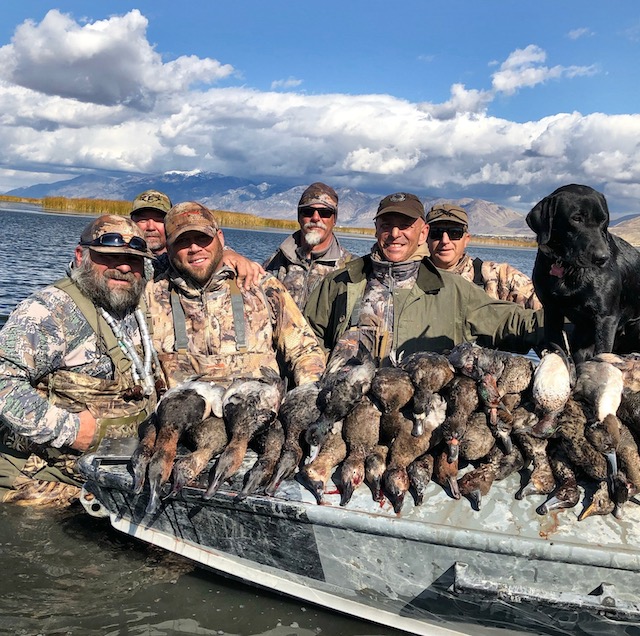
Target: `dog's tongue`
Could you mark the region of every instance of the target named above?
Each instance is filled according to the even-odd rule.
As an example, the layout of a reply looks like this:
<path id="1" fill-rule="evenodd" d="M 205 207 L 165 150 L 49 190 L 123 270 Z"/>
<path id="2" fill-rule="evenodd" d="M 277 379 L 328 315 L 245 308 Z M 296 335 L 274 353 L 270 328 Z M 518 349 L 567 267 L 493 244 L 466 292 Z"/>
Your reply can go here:
<path id="1" fill-rule="evenodd" d="M 550 271 L 550 275 L 560 278 L 564 276 L 564 268 L 561 264 L 557 263 L 552 263 Z"/>

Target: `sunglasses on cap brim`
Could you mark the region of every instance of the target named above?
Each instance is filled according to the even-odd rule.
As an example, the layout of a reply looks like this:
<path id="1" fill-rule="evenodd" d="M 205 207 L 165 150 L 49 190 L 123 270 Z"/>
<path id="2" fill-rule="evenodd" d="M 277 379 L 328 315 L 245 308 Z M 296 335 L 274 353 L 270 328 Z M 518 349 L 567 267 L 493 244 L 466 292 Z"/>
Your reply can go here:
<path id="1" fill-rule="evenodd" d="M 433 240 L 441 240 L 446 232 L 450 240 L 458 240 L 462 239 L 466 232 L 466 228 L 462 227 L 430 227 L 428 237 Z"/>
<path id="2" fill-rule="evenodd" d="M 127 247 L 133 250 L 143 253 L 147 253 L 147 244 L 145 240 L 139 237 L 134 236 L 127 242 L 121 233 L 106 233 L 89 242 L 81 242 L 81 246 L 94 247 L 111 247 L 120 248 Z"/>
<path id="3" fill-rule="evenodd" d="M 306 217 L 311 217 L 317 212 L 321 218 L 329 218 L 335 214 L 335 211 L 329 208 L 302 207 L 298 211 L 301 216 Z"/>

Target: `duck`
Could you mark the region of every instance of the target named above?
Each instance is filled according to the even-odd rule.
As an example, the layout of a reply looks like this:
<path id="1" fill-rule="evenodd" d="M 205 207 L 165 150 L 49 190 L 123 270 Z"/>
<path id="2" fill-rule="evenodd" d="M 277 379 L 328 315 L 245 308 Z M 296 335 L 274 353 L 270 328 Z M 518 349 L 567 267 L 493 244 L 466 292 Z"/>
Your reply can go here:
<path id="1" fill-rule="evenodd" d="M 382 478 L 386 468 L 387 457 L 389 449 L 388 445 L 382 444 L 376 444 L 367 455 L 365 461 L 365 483 L 369 486 L 374 501 L 380 502 L 384 502 L 384 495 L 382 489 Z"/>
<path id="2" fill-rule="evenodd" d="M 554 511 L 558 511 L 575 507 L 578 503 L 580 499 L 580 492 L 577 481 L 576 475 L 565 452 L 554 440 L 550 440 L 551 443 L 548 454 L 550 467 L 554 476 L 556 483 L 556 487 L 551 497 L 544 503 L 536 509 L 537 514 L 544 515 Z"/>
<path id="3" fill-rule="evenodd" d="M 460 495 L 469 499 L 474 509 L 480 510 L 482 505 L 482 499 L 487 496 L 493 483 L 499 481 L 520 470 L 525 466 L 526 460 L 518 447 L 514 444 L 511 453 L 506 454 L 496 443 L 484 462 L 474 469 L 464 474 L 458 481 L 458 488 Z"/>
<path id="4" fill-rule="evenodd" d="M 350 500 L 356 488 L 365 480 L 365 461 L 367 456 L 378 442 L 380 426 L 381 412 L 369 397 L 364 396 L 352 411 L 345 417 L 342 430 L 342 435 L 347 447 L 347 455 L 343 461 L 340 469 L 339 488 L 341 495 L 340 505 L 345 506 Z"/>
<path id="5" fill-rule="evenodd" d="M 623 375 L 623 385 L 626 390 L 635 392 L 640 391 L 640 353 L 617 354 L 611 353 L 600 353 L 593 357 L 592 360 L 610 363 L 621 371 Z"/>
<path id="6" fill-rule="evenodd" d="M 555 345 L 550 349 L 543 351 L 541 359 L 533 374 L 532 387 L 532 398 L 539 419 L 530 432 L 537 437 L 548 437 L 554 434 L 557 428 L 556 418 L 563 409 L 572 392 L 575 381 L 575 367 L 573 362 L 561 348 Z"/>
<path id="7" fill-rule="evenodd" d="M 319 505 L 324 504 L 324 495 L 327 483 L 332 473 L 333 469 L 337 466 L 346 458 L 347 452 L 347 448 L 341 433 L 341 426 L 338 430 L 334 430 L 329 433 L 315 458 L 303 466 L 297 474 L 296 479 L 312 493 Z"/>
<path id="8" fill-rule="evenodd" d="M 185 443 L 195 449 L 186 455 L 177 458 L 174 464 L 172 474 L 172 489 L 168 496 L 176 497 L 184 487 L 198 477 L 204 470 L 211 459 L 223 451 L 227 444 L 228 440 L 226 425 L 223 418 L 213 415 L 191 426 L 187 432 Z"/>
<path id="9" fill-rule="evenodd" d="M 607 515 L 613 513 L 616 507 L 615 502 L 612 500 L 609 488 L 606 481 L 601 481 L 597 483 L 589 501 L 578 516 L 578 521 L 582 521 L 587 518 L 593 515 Z"/>
<path id="10" fill-rule="evenodd" d="M 395 411 L 384 415 L 388 426 L 396 431 L 395 436 L 389 448 L 387 459 L 387 465 L 383 478 L 383 489 L 397 514 L 401 511 L 406 493 L 409 489 L 410 483 L 407 467 L 417 458 L 429 449 L 433 431 L 444 419 L 445 409 L 440 407 L 441 417 L 440 422 L 434 421 L 432 426 L 417 437 L 413 435 L 413 420 L 407 418 L 401 411 Z M 388 423 L 391 419 L 395 420 L 393 424 Z"/>
<path id="11" fill-rule="evenodd" d="M 412 495 L 416 506 L 420 506 L 424 501 L 424 497 L 427 487 L 431 480 L 434 467 L 434 455 L 428 452 L 422 455 L 411 462 L 407 468 L 407 472 L 409 479 L 409 491 Z"/>
<path id="12" fill-rule="evenodd" d="M 609 362 L 592 359 L 583 362 L 576 367 L 576 381 L 572 394 L 574 398 L 590 405 L 596 422 L 603 422 L 607 415 L 615 416 L 621 403 L 624 386 L 622 371 Z"/>
<path id="13" fill-rule="evenodd" d="M 318 382 L 308 382 L 292 388 L 285 394 L 279 410 L 278 417 L 283 427 L 285 436 L 280 455 L 271 478 L 265 487 L 265 494 L 273 496 L 282 482 L 292 477 L 298 469 L 305 454 L 302 444 L 304 440 L 304 436 L 309 425 L 316 421 L 320 415 L 320 411 L 316 403 L 320 388 Z"/>
<path id="14" fill-rule="evenodd" d="M 389 366 L 378 368 L 376 371 L 371 384 L 369 395 L 381 412 L 385 413 L 402 409 L 411 401 L 414 396 L 414 386 L 408 373 L 400 367 Z"/>
<path id="15" fill-rule="evenodd" d="M 243 462 L 249 442 L 255 434 L 272 423 L 276 418 L 285 392 L 286 384 L 276 371 L 268 367 L 262 367 L 260 376 L 256 378 L 235 378 L 225 392 L 222 403 L 224 417 L 229 433 L 229 442 L 210 472 L 208 486 L 203 496 L 206 500 L 211 498 L 217 491 L 222 483 L 234 475 Z"/>
<path id="16" fill-rule="evenodd" d="M 517 407 L 520 403 L 520 398 L 523 393 L 527 393 L 530 390 L 535 366 L 533 360 L 521 355 L 512 354 L 504 357 L 504 367 L 500 376 L 497 380 L 497 387 L 499 392 L 506 407 L 511 410 Z M 504 400 L 506 396 L 512 396 L 508 401 Z"/>
<path id="17" fill-rule="evenodd" d="M 342 422 L 345 417 L 370 389 L 376 369 L 375 363 L 369 351 L 363 343 L 359 341 L 357 354 L 346 359 L 346 355 L 336 355 L 340 351 L 335 350 L 319 382 L 320 389 L 318 394 L 317 403 L 320 413 L 318 419 L 309 426 L 305 435 L 306 440 L 311 448 L 311 458 L 315 457 L 319 449 L 335 425 Z"/>
<path id="18" fill-rule="evenodd" d="M 625 388 L 622 393 L 621 402 L 617 414 L 620 420 L 633 431 L 636 435 L 640 435 L 640 391 L 635 391 Z"/>
<path id="19" fill-rule="evenodd" d="M 154 514 L 159 505 L 161 489 L 168 480 L 172 472 L 179 441 L 187 429 L 194 424 L 205 420 L 214 410 L 219 413 L 221 402 L 221 387 L 198 380 L 189 380 L 168 390 L 159 401 L 155 410 L 156 435 L 153 450 L 147 469 L 147 477 L 149 485 L 149 499 L 145 510 L 146 514 Z"/>
<path id="20" fill-rule="evenodd" d="M 622 505 L 640 491 L 640 454 L 638 444 L 635 437 L 629 427 L 620 421 L 620 436 L 616 448 L 616 454 L 620 468 L 613 477 L 612 482 L 613 499 L 616 506 L 614 513 L 617 517 L 621 516 Z"/>
<path id="21" fill-rule="evenodd" d="M 457 500 L 461 498 L 461 494 L 458 481 L 458 469 L 459 467 L 457 454 L 453 460 L 450 459 L 450 452 L 447 447 L 440 444 L 434 451 L 434 464 L 432 474 L 433 481 L 440 485 L 448 495 Z"/>
<path id="22" fill-rule="evenodd" d="M 271 424 L 257 434 L 250 443 L 250 447 L 258 454 L 255 462 L 245 475 L 242 489 L 235 497 L 234 501 L 239 502 L 255 492 L 270 480 L 280 457 L 285 438 L 284 429 L 279 419 L 275 419 Z"/>
<path id="23" fill-rule="evenodd" d="M 139 495 L 143 490 L 145 482 L 148 465 L 152 457 L 157 434 L 157 420 L 155 411 L 140 425 L 139 432 L 140 439 L 137 446 L 132 455 L 130 462 L 130 466 L 133 477 L 132 491 L 135 495 Z"/>
<path id="24" fill-rule="evenodd" d="M 454 378 L 455 370 L 445 355 L 434 352 L 414 352 L 400 362 L 402 368 L 409 376 L 414 388 L 412 408 L 414 423 L 412 435 L 417 436 L 423 433 L 425 419 L 433 408 L 434 397 Z"/>
<path id="25" fill-rule="evenodd" d="M 615 414 L 608 413 L 601 420 L 597 419 L 585 427 L 585 436 L 592 446 L 604 456 L 608 464 L 610 475 L 614 475 L 618 472 L 617 459 L 617 448 L 621 438 L 621 430 L 622 424 Z"/>
<path id="26" fill-rule="evenodd" d="M 478 383 L 477 392 L 484 410 L 488 416 L 487 422 L 496 440 L 502 444 L 505 453 L 510 454 L 512 445 L 510 434 L 512 426 L 512 416 L 510 412 L 504 404 L 502 397 L 499 392 L 495 378 L 490 374 L 486 372 Z"/>
<path id="27" fill-rule="evenodd" d="M 586 437 L 585 430 L 587 419 L 583 408 L 577 400 L 569 397 L 562 412 L 557 417 L 558 428 L 557 433 L 559 440 L 571 464 L 594 481 L 607 481 L 608 467 L 607 462 L 603 454 L 593 447 Z"/>
<path id="28" fill-rule="evenodd" d="M 449 462 L 458 461 L 459 444 L 465 434 L 470 416 L 478 408 L 479 400 L 476 381 L 464 375 L 457 375 L 448 385 L 444 396 L 447 404 L 446 411 L 446 418 L 441 427 L 442 437 L 447 445 Z"/>
<path id="29" fill-rule="evenodd" d="M 487 415 L 481 411 L 475 411 L 470 416 L 467 422 L 467 427 L 463 437 L 459 442 L 459 457 L 471 462 L 479 460 L 486 456 L 492 449 L 496 441 L 492 432 L 487 423 Z"/>
<path id="30" fill-rule="evenodd" d="M 547 452 L 548 439 L 544 438 L 537 438 L 528 432 L 533 426 L 538 417 L 532 411 L 520 406 L 513 413 L 513 435 L 517 444 L 527 461 L 533 464 L 533 469 L 526 484 L 516 493 L 515 498 L 520 500 L 529 495 L 550 494 L 556 488 L 556 483 Z"/>

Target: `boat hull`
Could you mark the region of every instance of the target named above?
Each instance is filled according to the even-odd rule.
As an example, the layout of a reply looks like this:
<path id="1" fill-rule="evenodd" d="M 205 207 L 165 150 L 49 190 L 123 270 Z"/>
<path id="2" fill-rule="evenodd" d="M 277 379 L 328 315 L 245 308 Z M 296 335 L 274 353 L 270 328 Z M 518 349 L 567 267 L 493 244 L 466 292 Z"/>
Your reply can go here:
<path id="1" fill-rule="evenodd" d="M 516 626 L 530 629 L 532 625 L 574 631 L 581 623 L 602 622 L 597 633 L 619 633 L 620 625 L 636 624 L 640 617 L 640 521 L 638 506 L 628 502 L 622 521 L 610 515 L 577 522 L 578 509 L 542 516 L 535 512 L 541 498 L 518 501 L 512 496 L 518 488 L 517 475 L 494 486 L 480 511 L 472 510 L 468 502 L 451 500 L 436 484 L 430 485 L 422 507 L 407 501 L 398 516 L 389 503 L 374 502 L 366 486 L 358 489 L 347 507 L 340 507 L 338 490 L 331 483 L 322 506 L 296 480 L 283 483 L 274 497 L 252 496 L 238 502 L 234 496 L 242 487 L 242 470 L 231 484 L 208 501 L 202 498 L 207 483 L 186 487 L 178 499 L 165 499 L 158 512 L 146 515 L 147 493 L 136 496 L 129 491 L 133 482 L 126 465 L 127 450 L 117 454 L 110 448 L 83 459 L 80 468 L 88 479 L 83 498 L 86 507 L 109 517 L 114 528 L 185 556 L 210 569 L 324 607 L 417 634 L 443 635 L 464 634 L 521 633 Z"/>

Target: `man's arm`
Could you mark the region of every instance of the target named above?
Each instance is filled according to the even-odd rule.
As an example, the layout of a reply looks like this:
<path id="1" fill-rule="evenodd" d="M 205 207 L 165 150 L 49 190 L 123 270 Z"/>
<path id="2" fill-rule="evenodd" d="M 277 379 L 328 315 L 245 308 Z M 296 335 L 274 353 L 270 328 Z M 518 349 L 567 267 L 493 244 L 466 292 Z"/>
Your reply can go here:
<path id="1" fill-rule="evenodd" d="M 261 276 L 265 274 L 265 271 L 261 265 L 239 254 L 226 245 L 223 250 L 222 264 L 231 268 L 236 272 L 236 280 L 239 286 L 248 289 L 255 286 L 259 283 Z"/>
<path id="2" fill-rule="evenodd" d="M 81 338 L 83 328 L 92 333 L 90 327 L 72 311 L 73 302 L 69 299 L 69 306 L 60 305 L 54 314 L 42 299 L 29 298 L 18 306 L 0 332 L 0 414 L 2 421 L 16 432 L 39 444 L 49 444 L 56 447 L 78 444 L 79 450 L 87 437 L 95 432 L 95 420 L 87 413 L 82 424 L 80 415 L 52 405 L 35 387 L 40 380 L 54 371 L 68 354 L 65 338 L 65 326 L 78 331 Z M 71 351 L 81 357 L 81 352 Z"/>

